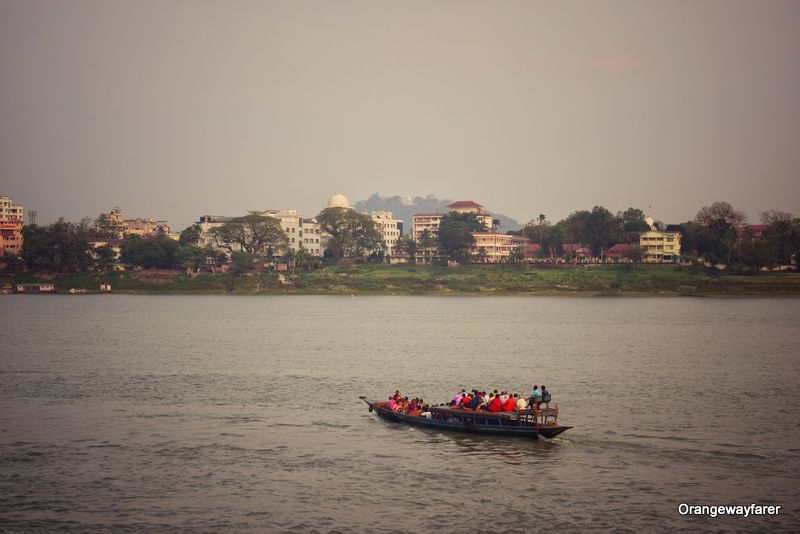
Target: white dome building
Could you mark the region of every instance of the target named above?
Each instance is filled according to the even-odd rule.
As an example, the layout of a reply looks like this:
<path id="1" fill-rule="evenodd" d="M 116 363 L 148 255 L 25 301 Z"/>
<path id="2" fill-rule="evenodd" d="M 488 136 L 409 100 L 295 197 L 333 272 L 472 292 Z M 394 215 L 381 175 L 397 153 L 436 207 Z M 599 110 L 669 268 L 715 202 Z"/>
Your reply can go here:
<path id="1" fill-rule="evenodd" d="M 326 208 L 343 208 L 350 209 L 349 203 L 345 196 L 338 193 L 330 197 L 327 204 Z"/>

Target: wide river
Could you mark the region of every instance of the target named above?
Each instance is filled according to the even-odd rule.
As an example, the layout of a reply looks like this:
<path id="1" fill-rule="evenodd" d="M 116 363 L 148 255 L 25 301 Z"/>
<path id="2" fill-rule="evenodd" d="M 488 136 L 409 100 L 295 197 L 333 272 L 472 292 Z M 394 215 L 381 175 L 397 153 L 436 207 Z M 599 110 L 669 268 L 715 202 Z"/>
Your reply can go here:
<path id="1" fill-rule="evenodd" d="M 567 531 L 800 530 L 800 414 L 799 299 L 579 298 L 494 297 L 168 296 L 13 296 L 0 296 L 0 531 L 71 529 L 77 531 L 142 530 L 204 532 L 233 531 L 406 532 Z M 560 409 L 560 423 L 575 427 L 555 439 L 487 438 L 399 426 L 377 418 L 357 396 L 381 399 L 395 391 L 437 402 L 450 399 L 460 388 L 503 389 L 528 393 L 534 383 L 547 385 Z M 781 505 L 780 515 L 692 517 L 679 514 L 680 505 Z"/>

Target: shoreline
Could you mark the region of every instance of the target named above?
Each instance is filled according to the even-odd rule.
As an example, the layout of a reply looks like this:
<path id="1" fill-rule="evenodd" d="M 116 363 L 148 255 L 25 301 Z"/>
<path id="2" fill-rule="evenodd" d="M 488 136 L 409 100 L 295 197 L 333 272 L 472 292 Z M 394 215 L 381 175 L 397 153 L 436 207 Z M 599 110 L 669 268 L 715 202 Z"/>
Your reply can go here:
<path id="1" fill-rule="evenodd" d="M 28 273 L 0 276 L 0 285 L 49 283 L 54 285 L 58 294 L 68 294 L 70 289 L 86 290 L 86 294 L 97 293 L 100 284 L 111 284 L 112 292 L 121 294 L 164 295 L 299 295 L 366 296 L 504 296 L 640 298 L 655 297 L 800 297 L 800 272 L 766 272 L 754 274 L 727 273 L 694 266 L 659 265 L 637 266 L 636 270 L 617 265 L 579 266 L 566 269 L 542 269 L 534 267 L 473 265 L 454 268 L 415 266 L 360 265 L 353 267 L 331 266 L 308 272 L 247 274 L 240 276 L 207 273 L 188 275 L 183 271 L 151 270 L 101 273 L 89 272 L 72 274 Z"/>

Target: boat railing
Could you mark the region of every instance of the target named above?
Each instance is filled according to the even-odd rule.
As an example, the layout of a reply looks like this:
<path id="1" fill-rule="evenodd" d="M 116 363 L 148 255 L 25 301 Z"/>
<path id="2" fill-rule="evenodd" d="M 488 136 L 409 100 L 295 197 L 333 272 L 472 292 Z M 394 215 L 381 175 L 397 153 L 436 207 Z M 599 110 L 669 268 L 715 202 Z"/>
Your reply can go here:
<path id="1" fill-rule="evenodd" d="M 558 405 L 557 402 L 553 408 L 541 408 L 533 410 L 524 410 L 512 412 L 497 412 L 464 410 L 447 406 L 432 407 L 428 408 L 431 412 L 443 414 L 456 417 L 469 417 L 490 418 L 511 420 L 515 420 L 527 425 L 544 426 L 552 426 L 558 424 Z"/>

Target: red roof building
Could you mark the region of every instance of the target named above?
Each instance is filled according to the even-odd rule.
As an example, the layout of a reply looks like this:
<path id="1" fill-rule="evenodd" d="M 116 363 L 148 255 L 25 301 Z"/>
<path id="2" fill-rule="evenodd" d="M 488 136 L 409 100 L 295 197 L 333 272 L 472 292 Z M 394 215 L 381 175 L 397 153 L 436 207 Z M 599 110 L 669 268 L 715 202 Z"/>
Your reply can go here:
<path id="1" fill-rule="evenodd" d="M 465 210 L 476 210 L 481 213 L 483 206 L 473 201 L 469 200 L 465 200 L 463 201 L 457 201 L 447 206 L 449 208 L 454 211 Z"/>
<path id="2" fill-rule="evenodd" d="M 609 248 L 606 252 L 606 258 L 610 260 L 614 260 L 618 261 L 625 257 L 626 252 L 630 251 L 632 249 L 633 245 L 629 243 L 618 243 Z"/>

